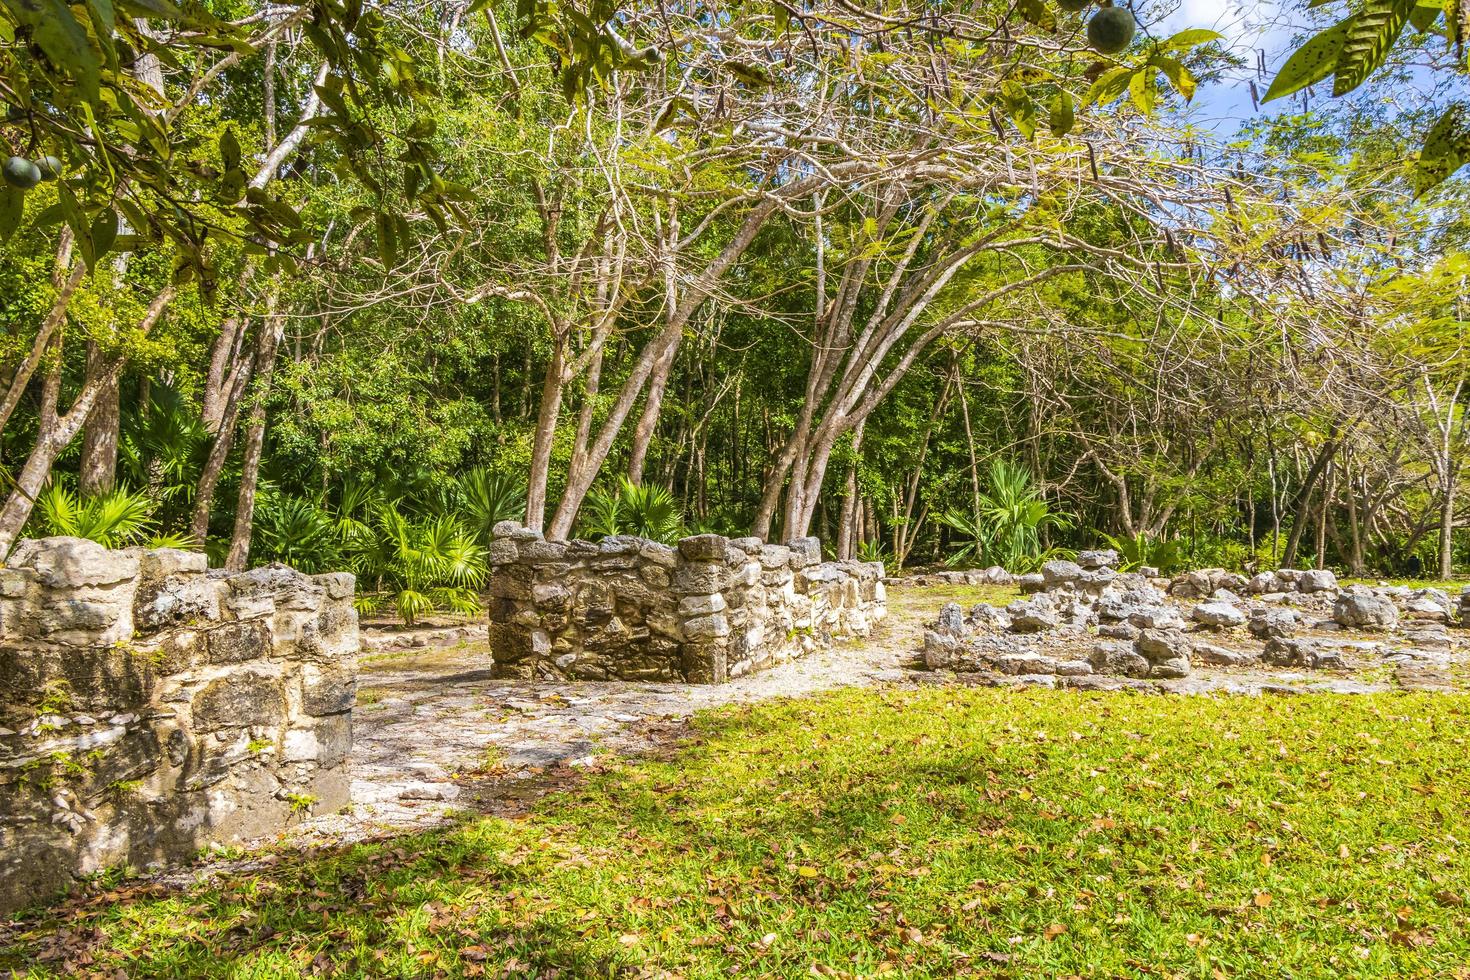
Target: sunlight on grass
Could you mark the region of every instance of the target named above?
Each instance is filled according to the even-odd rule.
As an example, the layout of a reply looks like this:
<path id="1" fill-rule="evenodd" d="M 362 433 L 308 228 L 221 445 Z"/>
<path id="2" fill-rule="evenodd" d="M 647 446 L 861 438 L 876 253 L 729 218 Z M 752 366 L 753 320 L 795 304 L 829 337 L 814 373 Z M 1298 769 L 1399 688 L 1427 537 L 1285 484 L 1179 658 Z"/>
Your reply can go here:
<path id="1" fill-rule="evenodd" d="M 1462 976 L 1470 951 L 1464 915 L 1470 865 L 1458 842 L 1470 835 L 1465 697 L 1403 695 L 1185 699 L 1125 694 L 940 689 L 917 692 L 857 691 L 702 715 L 698 741 L 671 761 L 622 765 L 546 802 L 527 820 L 477 819 L 451 830 L 306 857 L 179 895 L 126 897 L 88 909 L 63 941 L 39 921 L 0 960 L 0 967 L 34 965 L 23 977 L 61 977 L 84 949 L 89 970 L 125 970 L 129 976 L 285 977 L 313 971 L 342 976 L 641 976 L 864 976 L 888 971 L 905 977 L 1106 975 L 1251 976 Z"/>

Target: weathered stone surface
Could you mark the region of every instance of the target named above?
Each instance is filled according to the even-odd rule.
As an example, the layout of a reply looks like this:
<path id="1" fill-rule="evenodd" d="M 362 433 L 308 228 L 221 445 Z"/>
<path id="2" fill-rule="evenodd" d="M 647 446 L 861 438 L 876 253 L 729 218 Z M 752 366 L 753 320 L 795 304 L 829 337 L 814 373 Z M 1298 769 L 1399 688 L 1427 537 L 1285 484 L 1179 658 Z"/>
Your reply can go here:
<path id="1" fill-rule="evenodd" d="M 1144 629 L 1135 641 L 1135 650 L 1152 664 L 1157 665 L 1166 661 L 1184 660 L 1187 665 L 1191 648 L 1190 639 L 1178 630 L 1156 629 Z"/>
<path id="2" fill-rule="evenodd" d="M 1191 615 L 1194 621 L 1204 626 L 1214 628 L 1232 628 L 1245 625 L 1248 617 L 1242 610 L 1227 602 L 1208 602 L 1194 608 Z"/>
<path id="3" fill-rule="evenodd" d="M 636 538 L 613 537 L 597 542 L 519 542 L 516 560 L 496 566 L 490 585 L 492 673 L 508 678 L 665 679 L 713 684 L 808 651 L 839 636 L 865 635 L 885 612 L 881 564 L 854 562 L 819 563 L 820 547 L 816 539 L 803 539 L 785 546 L 769 545 L 752 538 L 730 540 L 718 535 L 696 535 L 672 547 Z M 560 561 L 540 563 L 537 552 L 554 548 Z"/>
<path id="4" fill-rule="evenodd" d="M 1089 662 L 1096 673 L 1141 678 L 1149 677 L 1151 666 L 1148 660 L 1136 652 L 1132 645 L 1128 643 L 1103 641 L 1096 644 L 1089 656 Z"/>
<path id="5" fill-rule="evenodd" d="M 1296 584 L 1297 591 L 1308 594 L 1331 591 L 1337 589 L 1338 585 L 1336 577 L 1332 571 L 1324 569 L 1305 570 L 1297 577 Z"/>
<path id="6" fill-rule="evenodd" d="M 1032 633 L 1056 627 L 1060 621 L 1055 603 L 1047 595 L 1040 595 L 1028 600 L 1018 600 L 1006 608 L 1005 612 L 1010 618 L 1012 631 L 1018 633 Z"/>
<path id="7" fill-rule="evenodd" d="M 314 796 L 323 811 L 347 803 L 345 762 L 350 744 L 358 636 L 351 575 L 306 576 L 283 566 L 268 566 L 237 575 L 207 570 L 203 555 L 166 549 L 111 551 L 72 538 L 22 542 L 16 549 L 17 565 L 0 573 L 5 622 L 0 657 L 0 915 L 70 885 L 76 878 L 120 863 L 142 866 L 192 857 L 202 846 L 279 832 L 291 816 L 290 793 Z M 24 759 L 85 758 L 85 766 L 54 771 L 51 792 L 39 792 L 37 781 L 16 779 Z M 118 795 L 119 784 L 140 785 L 140 797 Z M 44 704 L 46 725 L 37 724 Z"/>
<path id="8" fill-rule="evenodd" d="M 1270 609 L 1260 611 L 1252 615 L 1248 623 L 1248 630 L 1253 636 L 1264 640 L 1289 636 L 1297 630 L 1300 625 L 1300 618 L 1297 612 L 1291 609 Z"/>
<path id="9" fill-rule="evenodd" d="M 1398 624 L 1398 611 L 1391 601 L 1365 586 L 1351 586 L 1339 594 L 1333 606 L 1333 619 L 1344 627 L 1372 630 L 1390 630 Z"/>
<path id="10" fill-rule="evenodd" d="M 1194 661 L 1214 666 L 1243 666 L 1256 662 L 1259 658 L 1258 654 L 1230 649 L 1213 645 L 1196 643 L 1192 647 L 1191 656 Z"/>
<path id="11" fill-rule="evenodd" d="M 1116 568 L 1120 562 L 1118 551 L 1111 549 L 1104 550 L 1088 550 L 1080 552 L 1077 557 L 1077 564 L 1084 569 L 1091 570 L 1106 568 Z"/>
<path id="12" fill-rule="evenodd" d="M 207 633 L 207 649 L 209 662 L 213 664 L 235 664 L 257 659 L 269 653 L 271 649 L 271 634 L 266 622 L 259 620 L 249 620 L 244 622 L 227 623 Z"/>
<path id="13" fill-rule="evenodd" d="M 1340 651 L 1329 647 L 1319 641 L 1305 638 L 1274 638 L 1268 641 L 1261 656 L 1262 662 L 1280 667 L 1302 667 L 1316 669 L 1341 668 L 1344 664 Z"/>
<path id="14" fill-rule="evenodd" d="M 1041 569 L 1042 580 L 1046 588 L 1050 590 L 1059 586 L 1079 581 L 1083 576 L 1084 569 L 1077 563 L 1064 560 L 1056 560 L 1045 563 Z"/>

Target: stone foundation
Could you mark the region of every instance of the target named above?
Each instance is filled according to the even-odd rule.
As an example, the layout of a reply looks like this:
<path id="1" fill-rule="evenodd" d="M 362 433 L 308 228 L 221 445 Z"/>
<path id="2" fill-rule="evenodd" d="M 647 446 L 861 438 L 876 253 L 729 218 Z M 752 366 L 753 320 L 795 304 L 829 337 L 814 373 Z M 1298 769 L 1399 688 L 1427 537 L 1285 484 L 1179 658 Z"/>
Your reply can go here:
<path id="1" fill-rule="evenodd" d="M 495 676 L 521 679 L 652 680 L 716 684 L 828 645 L 838 638 L 865 636 L 886 613 L 882 563 L 821 562 L 819 541 L 812 537 L 777 546 L 756 539 L 701 535 L 683 539 L 674 547 L 635 537 L 615 536 L 596 541 L 553 542 L 511 521 L 496 526 L 491 547 L 490 638 Z"/>
<path id="2" fill-rule="evenodd" d="M 0 576 L 0 914 L 48 898 L 86 875 L 120 864 L 138 867 L 189 859 L 202 847 L 272 834 L 307 814 L 339 808 L 349 800 L 347 758 L 351 743 L 358 635 L 351 574 L 307 576 L 280 565 L 233 575 L 207 569 L 203 554 L 164 549 L 112 551 L 78 538 L 21 541 Z"/>

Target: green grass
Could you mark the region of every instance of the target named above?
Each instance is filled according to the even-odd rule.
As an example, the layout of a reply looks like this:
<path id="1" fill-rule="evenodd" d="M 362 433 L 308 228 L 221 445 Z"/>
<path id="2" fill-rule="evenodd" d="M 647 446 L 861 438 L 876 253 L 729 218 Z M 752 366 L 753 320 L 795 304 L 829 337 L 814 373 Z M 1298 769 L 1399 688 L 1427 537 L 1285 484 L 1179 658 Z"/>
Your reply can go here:
<path id="1" fill-rule="evenodd" d="M 142 976 L 289 977 L 317 971 L 338 976 L 769 976 L 1222 977 L 1469 976 L 1470 937 L 1463 903 L 1470 897 L 1470 761 L 1464 748 L 1469 697 L 1420 695 L 1181 698 L 1021 690 L 854 691 L 701 715 L 695 743 L 669 760 L 619 765 L 541 803 L 526 820 L 477 819 L 450 830 L 296 858 L 182 893 L 101 900 L 65 922 L 33 920 L 0 960 L 32 977 L 67 975 L 63 959 L 24 972 L 65 924 L 64 949 L 88 948 L 89 929 L 101 929 L 84 970 Z"/>
<path id="2" fill-rule="evenodd" d="M 931 607 L 936 615 L 940 605 L 953 601 L 967 610 L 974 605 L 980 603 L 1002 607 L 1024 597 L 1017 586 L 979 585 L 937 585 L 919 588 L 899 587 L 889 591 L 888 596 L 890 605 L 914 602 L 927 610 Z"/>
<path id="3" fill-rule="evenodd" d="M 1452 599 L 1457 598 L 1465 587 L 1470 585 L 1470 580 L 1462 579 L 1453 580 L 1417 579 L 1352 578 L 1340 579 L 1342 585 L 1359 585 L 1378 586 L 1381 582 L 1393 586 L 1402 586 L 1414 589 L 1437 588 L 1447 593 Z"/>

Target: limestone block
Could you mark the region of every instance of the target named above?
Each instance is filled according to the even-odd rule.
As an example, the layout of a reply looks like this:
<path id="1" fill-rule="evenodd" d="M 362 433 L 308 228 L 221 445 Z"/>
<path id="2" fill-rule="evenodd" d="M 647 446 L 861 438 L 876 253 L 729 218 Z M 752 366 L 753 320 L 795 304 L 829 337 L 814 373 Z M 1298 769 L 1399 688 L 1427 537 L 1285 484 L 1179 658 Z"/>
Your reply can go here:
<path id="1" fill-rule="evenodd" d="M 257 619 L 223 624 L 206 632 L 208 662 L 215 664 L 235 664 L 260 658 L 271 651 L 271 633 L 264 622 Z"/>
<path id="2" fill-rule="evenodd" d="M 679 565 L 675 571 L 671 583 L 674 592 L 681 595 L 698 594 L 710 594 L 723 591 L 730 581 L 730 570 L 723 564 L 691 564 Z"/>
<path id="3" fill-rule="evenodd" d="M 725 562 L 728 540 L 722 535 L 712 534 L 704 534 L 683 538 L 677 546 L 680 557 L 689 562 Z"/>
<path id="4" fill-rule="evenodd" d="M 546 541 L 540 539 L 524 543 L 520 547 L 520 561 L 529 564 L 542 564 L 565 561 L 567 548 L 566 543 Z"/>
<path id="5" fill-rule="evenodd" d="M 309 664 L 303 670 L 301 708 L 307 715 L 320 716 L 347 713 L 351 711 L 355 703 L 357 680 L 354 671 L 337 669 L 324 669 Z"/>
<path id="6" fill-rule="evenodd" d="M 714 614 L 687 620 L 683 624 L 683 630 L 686 637 L 692 641 L 724 638 L 730 634 L 730 627 L 727 618 L 721 614 Z"/>
<path id="7" fill-rule="evenodd" d="M 706 596 L 688 596 L 681 599 L 678 606 L 679 615 L 686 618 L 700 617 L 722 612 L 727 609 L 727 602 L 720 593 Z"/>
<path id="8" fill-rule="evenodd" d="M 820 539 L 813 537 L 806 537 L 789 541 L 786 546 L 790 551 L 789 566 L 794 569 L 802 569 L 821 561 L 821 552 Z"/>
<path id="9" fill-rule="evenodd" d="M 275 726 L 284 722 L 286 710 L 283 687 L 279 674 L 255 668 L 246 668 L 211 681 L 194 696 L 191 707 L 192 727 L 199 732 L 212 732 L 223 728 L 245 726 Z"/>
<path id="10" fill-rule="evenodd" d="M 88 587 L 105 587 L 135 583 L 139 573 L 139 551 L 131 549 L 113 551 L 89 540 L 69 537 L 52 537 L 43 539 L 25 539 L 17 544 L 7 563 L 8 567 L 33 571 L 45 588 L 66 590 Z"/>
<path id="11" fill-rule="evenodd" d="M 171 575 L 145 579 L 140 585 L 136 594 L 133 611 L 136 628 L 144 630 L 157 630 L 172 625 L 215 621 L 220 620 L 222 605 L 231 593 L 227 582 L 199 575 Z"/>
<path id="12" fill-rule="evenodd" d="M 671 569 L 679 561 L 679 551 L 656 541 L 645 541 L 638 547 L 638 557 L 645 561 L 649 561 L 662 569 Z"/>
<path id="13" fill-rule="evenodd" d="M 508 537 L 495 537 L 487 548 L 487 560 L 493 566 L 511 564 L 519 560 L 519 547 L 517 543 Z"/>
<path id="14" fill-rule="evenodd" d="M 789 548 L 780 545 L 766 544 L 760 550 L 759 558 L 762 568 L 766 570 L 784 569 L 790 566 L 791 552 Z"/>

